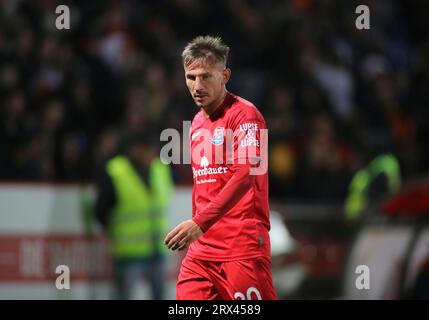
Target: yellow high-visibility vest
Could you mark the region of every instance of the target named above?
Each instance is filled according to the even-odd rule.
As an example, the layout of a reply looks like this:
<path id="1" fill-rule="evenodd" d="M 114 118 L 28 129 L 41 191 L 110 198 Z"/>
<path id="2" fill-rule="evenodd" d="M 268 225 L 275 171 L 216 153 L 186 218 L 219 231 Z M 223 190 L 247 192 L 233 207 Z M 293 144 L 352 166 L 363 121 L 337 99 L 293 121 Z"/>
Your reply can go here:
<path id="1" fill-rule="evenodd" d="M 164 237 L 167 225 L 166 216 L 166 209 L 169 203 L 173 186 L 171 170 L 158 159 L 153 160 L 150 167 L 149 176 L 149 180 L 150 188 L 147 187 L 130 161 L 127 157 L 120 155 L 108 161 L 106 166 L 107 172 L 112 179 L 117 198 L 116 205 L 111 214 L 110 230 L 112 237 L 112 254 L 118 258 L 142 258 L 149 257 L 158 252 L 163 252 L 165 248 L 162 242 Z"/>
<path id="2" fill-rule="evenodd" d="M 373 159 L 367 167 L 356 172 L 349 186 L 349 192 L 345 201 L 345 205 L 344 207 L 347 220 L 353 220 L 359 218 L 362 212 L 367 206 L 369 200 L 368 197 L 368 190 L 375 178 L 381 174 L 385 174 L 388 180 L 388 193 L 394 193 L 398 191 L 401 185 L 401 181 L 400 166 L 398 160 L 392 154 L 382 154 Z"/>

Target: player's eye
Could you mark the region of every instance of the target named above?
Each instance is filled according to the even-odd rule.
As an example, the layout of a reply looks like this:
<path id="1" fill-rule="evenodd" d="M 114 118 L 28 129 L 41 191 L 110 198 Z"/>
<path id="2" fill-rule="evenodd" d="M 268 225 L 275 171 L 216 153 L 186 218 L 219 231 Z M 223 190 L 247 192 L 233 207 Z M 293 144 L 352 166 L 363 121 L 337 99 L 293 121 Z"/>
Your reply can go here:
<path id="1" fill-rule="evenodd" d="M 195 76 L 193 75 L 187 75 L 186 78 L 190 80 L 195 80 Z"/>

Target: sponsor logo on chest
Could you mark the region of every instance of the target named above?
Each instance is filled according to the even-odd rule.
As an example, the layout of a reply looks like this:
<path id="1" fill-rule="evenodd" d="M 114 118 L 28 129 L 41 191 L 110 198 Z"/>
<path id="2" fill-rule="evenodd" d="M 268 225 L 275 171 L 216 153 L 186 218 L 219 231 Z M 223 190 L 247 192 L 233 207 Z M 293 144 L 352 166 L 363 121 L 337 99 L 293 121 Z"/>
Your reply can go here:
<path id="1" fill-rule="evenodd" d="M 222 175 L 227 173 L 228 169 L 228 168 L 223 166 L 215 167 L 210 167 L 208 158 L 204 155 L 201 159 L 200 164 L 201 169 L 196 169 L 192 166 L 194 180 L 195 179 L 210 175 Z M 198 184 L 210 182 L 216 182 L 216 179 L 211 178 L 213 179 L 203 180 L 196 180 L 197 185 Z"/>

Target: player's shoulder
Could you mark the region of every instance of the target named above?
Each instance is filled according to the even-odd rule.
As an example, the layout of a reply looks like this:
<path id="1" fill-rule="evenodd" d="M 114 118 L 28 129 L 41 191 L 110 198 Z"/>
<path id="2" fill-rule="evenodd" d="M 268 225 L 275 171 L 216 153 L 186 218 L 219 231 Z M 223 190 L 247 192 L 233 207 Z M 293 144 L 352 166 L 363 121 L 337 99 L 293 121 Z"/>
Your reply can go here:
<path id="1" fill-rule="evenodd" d="M 245 117 L 246 118 L 255 120 L 264 121 L 264 119 L 261 113 L 257 107 L 251 102 L 243 98 L 236 95 L 233 95 L 234 99 L 234 101 L 231 106 L 229 112 L 231 114 L 229 114 L 231 118 L 239 117 L 241 118 Z"/>

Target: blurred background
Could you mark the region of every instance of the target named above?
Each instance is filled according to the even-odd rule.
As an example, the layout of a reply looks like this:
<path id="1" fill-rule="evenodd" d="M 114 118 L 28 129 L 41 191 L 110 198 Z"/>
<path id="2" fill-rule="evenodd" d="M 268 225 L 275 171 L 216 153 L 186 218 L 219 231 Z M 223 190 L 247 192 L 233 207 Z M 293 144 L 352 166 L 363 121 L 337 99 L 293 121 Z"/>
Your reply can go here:
<path id="1" fill-rule="evenodd" d="M 254 103 L 262 112 L 269 128 L 270 204 L 272 211 L 273 277 L 281 299 L 390 299 L 429 298 L 429 147 L 429 3 L 425 1 L 374 0 L 208 1 L 197 0 L 119 1 L 36 1 L 2 0 L 0 8 L 0 299 L 105 299 L 110 297 L 112 274 L 108 240 L 95 214 L 99 171 L 109 159 L 120 152 L 121 141 L 131 134 L 161 133 L 163 129 L 174 128 L 182 132 L 184 120 L 190 121 L 197 110 L 186 88 L 180 55 L 186 43 L 196 36 L 208 34 L 219 36 L 231 47 L 229 65 L 233 73 L 227 89 Z M 192 172 L 190 165 L 171 165 L 175 190 L 168 213 L 169 227 L 191 215 Z M 168 254 L 167 299 L 175 298 L 174 285 L 182 254 Z M 55 267 L 61 264 L 70 265 L 71 289 L 57 290 Z M 57 30 L 55 7 L 65 3 L 70 9 L 70 30 Z M 358 30 L 355 25 L 357 5 L 366 4 L 370 10 L 370 30 Z M 358 288 L 360 265 L 369 266 L 370 288 Z M 137 298 L 150 298 L 144 276 L 133 294 Z"/>

